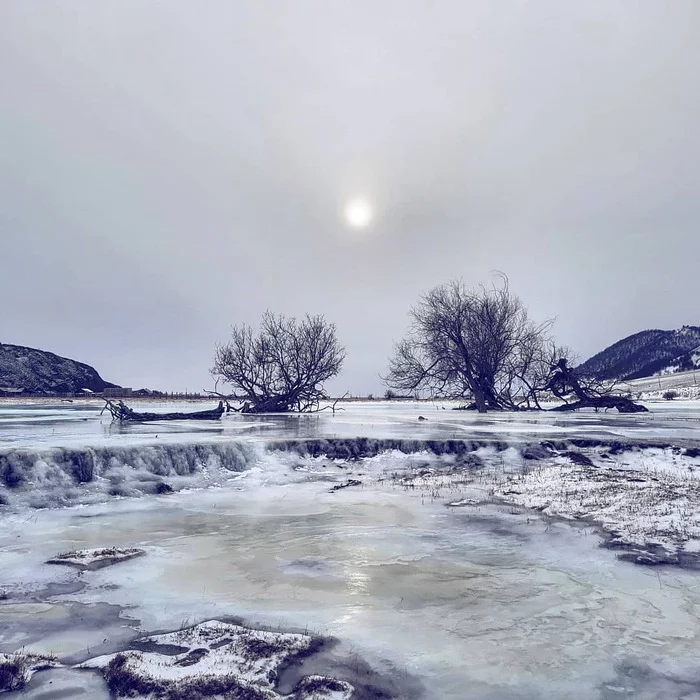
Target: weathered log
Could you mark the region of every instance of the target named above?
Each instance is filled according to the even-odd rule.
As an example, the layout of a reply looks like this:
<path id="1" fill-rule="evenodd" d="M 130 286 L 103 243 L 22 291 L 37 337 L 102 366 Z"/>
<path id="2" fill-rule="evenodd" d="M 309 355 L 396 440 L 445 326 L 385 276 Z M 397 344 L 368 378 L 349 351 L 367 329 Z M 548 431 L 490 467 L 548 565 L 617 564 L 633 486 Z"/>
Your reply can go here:
<path id="1" fill-rule="evenodd" d="M 221 401 L 216 409 L 212 409 L 194 412 L 177 412 L 165 413 L 137 412 L 127 406 L 121 401 L 115 402 L 105 399 L 106 404 L 105 409 L 109 410 L 114 420 L 122 422 L 143 422 L 162 421 L 185 420 L 217 420 L 221 418 L 224 412 L 224 403 Z"/>
<path id="2" fill-rule="evenodd" d="M 616 409 L 620 413 L 631 413 L 648 412 L 648 409 L 644 406 L 624 397 L 610 396 L 589 397 L 585 399 L 570 403 L 565 403 L 551 409 L 552 411 L 561 412 L 567 412 L 585 408 L 606 409 Z"/>

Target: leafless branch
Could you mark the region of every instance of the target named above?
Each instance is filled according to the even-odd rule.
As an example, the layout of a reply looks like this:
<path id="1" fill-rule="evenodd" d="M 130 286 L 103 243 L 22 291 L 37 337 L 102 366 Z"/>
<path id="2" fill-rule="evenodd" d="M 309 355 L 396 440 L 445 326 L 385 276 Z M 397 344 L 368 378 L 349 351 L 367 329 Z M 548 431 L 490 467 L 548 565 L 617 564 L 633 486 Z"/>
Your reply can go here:
<path id="1" fill-rule="evenodd" d="M 328 398 L 322 384 L 340 372 L 346 351 L 337 342 L 335 325 L 327 323 L 322 316 L 305 316 L 301 321 L 267 312 L 263 315 L 260 331 L 256 333 L 247 324 L 233 327 L 230 341 L 216 348 L 212 373 L 219 380 L 224 381 L 233 387 L 235 400 L 243 401 L 242 411 L 256 413 L 294 411 L 299 412 L 318 411 L 320 402 Z"/>

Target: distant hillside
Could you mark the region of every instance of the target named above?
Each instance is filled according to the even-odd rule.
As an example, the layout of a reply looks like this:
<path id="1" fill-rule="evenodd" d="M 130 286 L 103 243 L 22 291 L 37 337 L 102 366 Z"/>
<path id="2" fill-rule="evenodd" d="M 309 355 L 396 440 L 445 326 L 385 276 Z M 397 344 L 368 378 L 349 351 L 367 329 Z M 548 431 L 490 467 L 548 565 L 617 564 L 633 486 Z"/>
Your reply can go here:
<path id="1" fill-rule="evenodd" d="M 599 379 L 633 379 L 651 376 L 658 372 L 691 369 L 700 362 L 700 326 L 684 326 L 679 330 L 644 330 L 619 341 L 597 354 L 578 367 L 578 371 L 583 375 L 595 377 Z"/>
<path id="2" fill-rule="evenodd" d="M 0 343 L 0 388 L 23 388 L 26 393 L 70 393 L 86 389 L 97 392 L 116 385 L 104 381 L 95 369 L 88 365 L 44 351 L 32 348 Z"/>
<path id="3" fill-rule="evenodd" d="M 684 372 L 700 368 L 700 346 L 699 346 L 679 357 L 671 363 L 666 369 L 670 372 Z"/>

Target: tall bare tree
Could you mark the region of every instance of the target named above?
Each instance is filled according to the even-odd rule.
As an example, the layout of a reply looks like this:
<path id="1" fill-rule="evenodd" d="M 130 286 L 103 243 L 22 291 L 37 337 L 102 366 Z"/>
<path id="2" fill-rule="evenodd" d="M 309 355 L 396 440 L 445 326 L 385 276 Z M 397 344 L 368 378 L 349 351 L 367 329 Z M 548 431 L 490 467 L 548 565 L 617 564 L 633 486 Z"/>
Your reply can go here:
<path id="1" fill-rule="evenodd" d="M 531 321 L 522 302 L 510 291 L 507 277 L 503 276 L 490 287 L 468 288 L 460 281 L 452 281 L 435 288 L 423 296 L 410 312 L 412 322 L 408 335 L 396 345 L 385 382 L 392 388 L 404 391 L 427 390 L 431 395 L 455 398 L 473 398 L 475 407 L 481 412 L 497 409 L 515 409 L 537 403 L 537 394 L 546 385 L 552 365 L 560 354 L 550 337 L 551 321 L 538 325 Z"/>
<path id="2" fill-rule="evenodd" d="M 243 411 L 254 413 L 295 411 L 303 412 L 317 409 L 320 401 L 327 398 L 322 384 L 340 372 L 346 351 L 337 341 L 335 325 L 329 323 L 320 315 L 307 315 L 300 321 L 267 311 L 263 316 L 260 329 L 257 333 L 249 325 L 234 326 L 229 342 L 216 347 L 212 374 L 230 384 L 234 391 L 232 398 L 244 401 Z"/>

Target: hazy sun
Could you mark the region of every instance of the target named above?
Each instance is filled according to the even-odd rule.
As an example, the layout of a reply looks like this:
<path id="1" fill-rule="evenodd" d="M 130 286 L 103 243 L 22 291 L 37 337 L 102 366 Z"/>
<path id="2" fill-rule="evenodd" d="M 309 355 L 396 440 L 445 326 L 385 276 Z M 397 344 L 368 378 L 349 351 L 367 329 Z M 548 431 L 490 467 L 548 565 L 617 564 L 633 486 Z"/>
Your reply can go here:
<path id="1" fill-rule="evenodd" d="M 357 198 L 347 203 L 344 210 L 344 216 L 347 223 L 354 228 L 364 228 L 370 224 L 373 216 L 373 212 L 370 204 L 364 199 Z"/>

